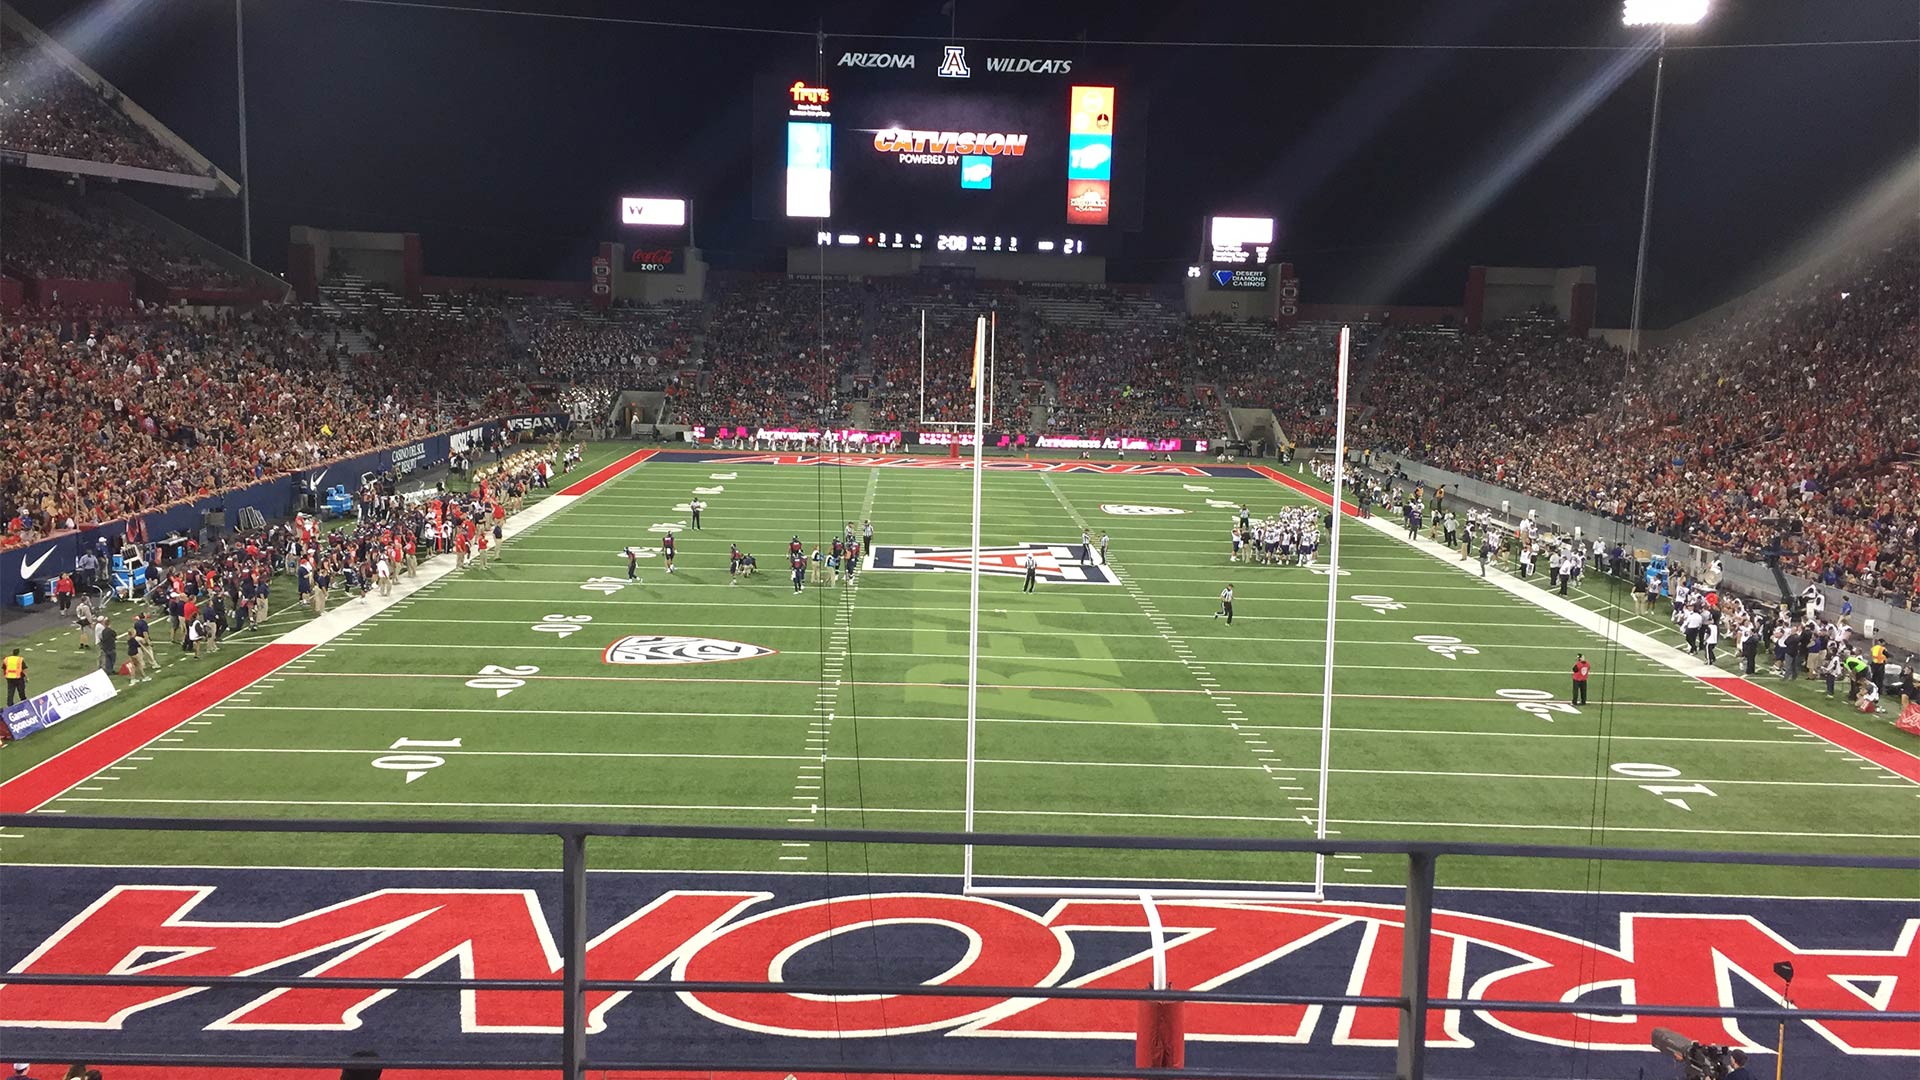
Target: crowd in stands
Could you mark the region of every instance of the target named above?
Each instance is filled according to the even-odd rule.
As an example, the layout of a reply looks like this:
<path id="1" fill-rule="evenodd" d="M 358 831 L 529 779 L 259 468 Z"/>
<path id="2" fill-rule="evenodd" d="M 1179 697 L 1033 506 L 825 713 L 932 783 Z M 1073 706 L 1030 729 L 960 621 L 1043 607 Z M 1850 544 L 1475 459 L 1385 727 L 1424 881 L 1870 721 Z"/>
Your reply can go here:
<path id="1" fill-rule="evenodd" d="M 605 376 L 616 379 L 627 389 L 663 389 L 691 355 L 693 339 L 689 314 L 670 306 L 616 304 L 605 312 L 583 312 L 573 307 L 543 307 L 530 304 L 522 307 L 514 318 L 516 336 L 524 338 L 531 376 L 544 381 L 572 383 Z"/>
<path id="2" fill-rule="evenodd" d="M 470 295 L 435 311 L 379 310 L 348 316 L 295 306 L 210 318 L 160 311 L 31 313 L 0 326 L 0 369 L 11 394 L 0 410 L 0 496 L 9 526 L 0 543 L 142 511 L 488 416 L 541 405 L 603 416 L 621 389 L 665 391 L 671 420 L 714 425 L 899 428 L 969 419 L 974 318 L 997 315 L 992 388 L 997 428 L 1097 435 L 1216 437 L 1227 431 L 1225 405 L 1273 409 L 1282 431 L 1307 444 L 1330 437 L 1334 346 L 1331 328 L 1192 318 L 1152 297 L 1093 288 L 912 280 L 858 282 L 715 273 L 704 306 L 643 305 L 594 310 L 577 301 Z M 1858 593 L 1920 604 L 1920 382 L 1910 375 L 1920 348 L 1920 239 L 1911 228 L 1894 240 L 1748 298 L 1713 326 L 1636 356 L 1536 315 L 1497 323 L 1482 333 L 1387 327 L 1355 355 L 1350 444 L 1409 457 L 1743 558 L 1780 552 L 1785 568 Z M 231 287 L 242 279 L 197 251 L 96 201 L 43 191 L 0 202 L 7 271 L 37 278 L 123 279 L 137 271 L 167 282 Z M 8 119 L 46 99 L 19 91 L 20 64 L 5 66 Z M 373 347 L 347 349 L 345 332 Z"/>
<path id="3" fill-rule="evenodd" d="M 188 160 L 163 144 L 152 132 L 125 114 L 107 96 L 10 28 L 0 29 L 0 146 L 22 152 L 181 173 L 194 171 Z"/>
<path id="4" fill-rule="evenodd" d="M 1360 444 L 1388 450 L 1737 556 L 1757 560 L 1777 549 L 1785 568 L 1840 588 L 1920 605 L 1916 536 L 1920 522 L 1920 381 L 1912 377 L 1920 353 L 1920 238 L 1910 229 L 1896 239 L 1745 299 L 1720 323 L 1632 360 L 1599 342 L 1496 333 L 1422 345 L 1391 343 L 1361 397 Z"/>
<path id="5" fill-rule="evenodd" d="M 28 277 L 94 280 L 129 280 L 136 269 L 166 284 L 236 289 L 246 283 L 239 275 L 173 239 L 95 203 L 79 199 L 67 201 L 10 193 L 0 204 L 0 231 L 7 239 L 0 257 L 7 272 Z"/>
<path id="6" fill-rule="evenodd" d="M 863 293 L 846 282 L 748 276 L 732 277 L 710 277 L 702 372 L 671 388 L 674 416 L 695 423 L 770 426 L 819 425 L 845 421 L 840 392 L 841 379 L 858 352 Z"/>
<path id="7" fill-rule="evenodd" d="M 0 416 L 0 502 L 8 518 L 3 542 L 18 542 L 55 530 L 111 521 L 339 457 L 399 443 L 525 404 L 524 391 L 473 369 L 472 358 L 491 346 L 485 327 L 422 326 L 395 322 L 380 326 L 381 351 L 347 363 L 327 318 L 306 308 L 261 308 L 243 316 L 216 318 L 137 312 L 82 317 L 53 313 L 10 318 L 0 333 L 0 371 L 10 392 Z"/>

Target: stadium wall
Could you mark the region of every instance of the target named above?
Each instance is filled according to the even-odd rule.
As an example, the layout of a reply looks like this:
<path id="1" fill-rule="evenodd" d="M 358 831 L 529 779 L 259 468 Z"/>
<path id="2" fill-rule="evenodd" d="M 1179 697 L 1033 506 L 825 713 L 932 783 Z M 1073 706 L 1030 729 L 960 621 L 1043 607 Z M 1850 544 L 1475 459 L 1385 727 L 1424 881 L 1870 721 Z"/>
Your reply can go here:
<path id="1" fill-rule="evenodd" d="M 1631 550 L 1659 551 L 1670 542 L 1676 557 L 1698 564 L 1717 554 L 1722 560 L 1724 586 L 1744 595 L 1759 598 L 1776 598 L 1780 590 L 1773 571 L 1763 564 L 1725 554 L 1712 547 L 1679 540 L 1531 496 L 1410 459 L 1392 457 L 1409 478 L 1433 488 L 1445 484 L 1450 496 L 1487 509 L 1503 510 L 1516 520 L 1532 512 L 1543 527 L 1551 526 L 1556 533 L 1579 529 L 1588 543 L 1597 536 L 1610 544 L 1617 539 Z M 1905 649 L 1920 650 L 1920 613 L 1899 608 L 1886 601 L 1845 593 L 1852 599 L 1856 626 L 1873 619 L 1878 633 Z M 1808 578 L 1786 573 L 1785 578 L 1796 593 L 1812 583 Z M 1823 586 L 1830 593 L 1843 593 L 1847 590 Z"/>
<path id="2" fill-rule="evenodd" d="M 408 295 L 409 244 L 417 252 L 418 234 L 329 230 L 296 224 L 289 229 L 288 278 L 303 299 L 317 299 L 317 285 L 325 276 L 328 266 L 336 254 L 349 270 L 400 295 Z"/>
<path id="3" fill-rule="evenodd" d="M 1571 326 L 1582 303 L 1582 292 L 1586 293 L 1586 327 L 1572 326 L 1574 334 L 1583 334 L 1591 324 L 1592 293 L 1597 279 L 1593 265 L 1557 268 L 1527 267 L 1473 267 L 1470 272 L 1478 271 L 1483 290 L 1480 314 L 1482 323 L 1525 315 L 1537 306 L 1548 305 Z"/>
<path id="4" fill-rule="evenodd" d="M 68 279 L 64 278 L 25 278 L 24 283 L 24 299 L 37 306 L 59 305 L 113 309 L 125 309 L 132 307 L 133 283 L 129 281 Z"/>
<path id="5" fill-rule="evenodd" d="M 795 247 L 787 248 L 787 271 L 789 275 L 864 277 L 912 277 L 925 268 L 970 268 L 978 279 L 987 280 L 1100 284 L 1106 281 L 1106 259 L 1097 256 L 1069 257 L 1058 255 L 995 253 L 972 253 L 851 248 Z"/>

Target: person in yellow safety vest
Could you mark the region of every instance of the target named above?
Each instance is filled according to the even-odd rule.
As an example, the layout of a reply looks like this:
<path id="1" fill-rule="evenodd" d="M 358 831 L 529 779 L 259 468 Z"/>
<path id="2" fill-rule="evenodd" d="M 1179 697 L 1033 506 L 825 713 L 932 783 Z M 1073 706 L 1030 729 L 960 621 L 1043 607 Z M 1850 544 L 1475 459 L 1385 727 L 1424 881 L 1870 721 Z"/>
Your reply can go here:
<path id="1" fill-rule="evenodd" d="M 1869 659 L 1872 680 L 1876 686 L 1884 686 L 1885 670 L 1888 658 L 1888 652 L 1885 639 L 1881 638 L 1876 640 L 1869 653 Z"/>
<path id="2" fill-rule="evenodd" d="M 1856 652 L 1846 657 L 1843 665 L 1850 681 L 1850 686 L 1847 698 L 1849 703 L 1855 702 L 1869 680 L 1870 667 L 1867 661 Z"/>
<path id="3" fill-rule="evenodd" d="M 0 661 L 0 671 L 4 671 L 4 676 L 7 687 L 7 706 L 28 700 L 29 696 L 26 687 L 27 665 L 18 648 L 14 648 L 10 654 Z"/>

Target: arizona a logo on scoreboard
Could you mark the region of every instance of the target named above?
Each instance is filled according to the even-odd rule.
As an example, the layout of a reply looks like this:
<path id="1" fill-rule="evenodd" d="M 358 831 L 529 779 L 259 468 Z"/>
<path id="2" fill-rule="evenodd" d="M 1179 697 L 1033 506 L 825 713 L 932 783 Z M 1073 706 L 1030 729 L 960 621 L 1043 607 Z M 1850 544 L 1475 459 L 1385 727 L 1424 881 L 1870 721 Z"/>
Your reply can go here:
<path id="1" fill-rule="evenodd" d="M 1115 585 L 1119 582 L 1104 566 L 1082 561 L 1083 547 L 1077 544 L 1024 543 L 1015 545 L 983 546 L 979 551 L 979 566 L 981 574 L 1024 578 L 1026 558 L 1030 555 L 1035 559 L 1037 578 L 1041 581 L 1070 584 Z M 967 547 L 932 547 L 877 545 L 872 556 L 871 569 L 967 573 L 971 567 L 972 550 Z"/>

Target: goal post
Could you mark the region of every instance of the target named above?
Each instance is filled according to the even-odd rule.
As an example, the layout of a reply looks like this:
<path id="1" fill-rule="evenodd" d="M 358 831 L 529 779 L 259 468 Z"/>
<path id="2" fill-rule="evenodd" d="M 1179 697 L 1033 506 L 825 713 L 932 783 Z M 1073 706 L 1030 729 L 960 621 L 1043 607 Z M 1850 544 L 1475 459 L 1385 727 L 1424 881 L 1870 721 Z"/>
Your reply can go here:
<path id="1" fill-rule="evenodd" d="M 922 307 L 919 322 L 919 363 L 918 416 L 920 426 L 924 428 L 975 428 L 976 439 L 985 427 L 990 427 L 994 422 L 994 375 L 996 359 L 997 309 L 984 316 L 976 316 L 976 332 L 973 361 L 975 374 L 972 382 L 980 382 L 979 372 L 985 372 L 984 421 L 980 395 L 976 394 L 974 419 L 953 421 L 928 419 L 926 405 L 927 379 L 927 311 Z M 986 324 L 984 336 L 984 369 L 980 352 L 982 337 L 979 325 L 984 320 Z"/>
<path id="2" fill-rule="evenodd" d="M 1155 922 L 1154 903 L 1161 901 L 1320 902 L 1326 898 L 1328 854 L 1314 852 L 1311 881 L 1249 881 L 1244 883 L 1197 879 L 1188 885 L 1172 881 L 1141 884 L 1142 878 L 1115 879 L 1111 885 L 1061 885 L 1045 879 L 977 874 L 973 844 L 967 843 L 963 849 L 962 890 L 964 895 L 1011 899 L 1105 899 L 1141 902 Z M 1335 452 L 1327 575 L 1325 654 L 1323 660 L 1317 797 L 1313 815 L 1300 813 L 1297 820 L 1312 829 L 1315 840 L 1328 839 L 1333 688 L 1341 546 L 1341 506 L 1345 485 L 1346 416 L 1350 351 L 1350 328 L 1343 326 L 1338 337 Z M 976 318 L 973 385 L 975 400 L 966 708 L 966 743 L 963 828 L 974 833 L 978 811 L 978 696 L 980 539 L 982 524 L 982 453 L 985 393 L 980 378 L 992 335 L 986 317 Z"/>

